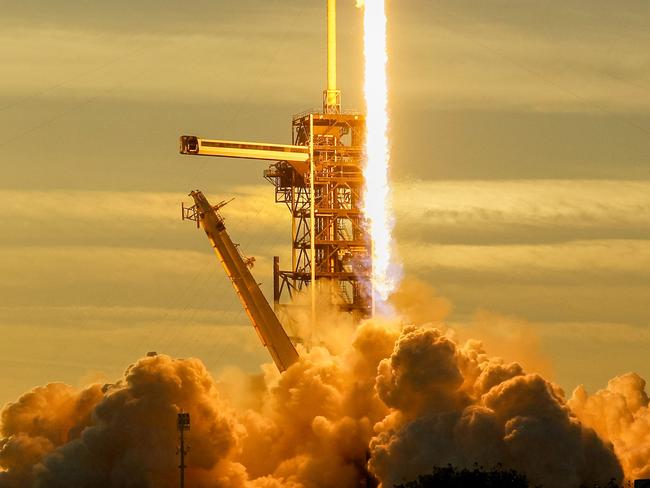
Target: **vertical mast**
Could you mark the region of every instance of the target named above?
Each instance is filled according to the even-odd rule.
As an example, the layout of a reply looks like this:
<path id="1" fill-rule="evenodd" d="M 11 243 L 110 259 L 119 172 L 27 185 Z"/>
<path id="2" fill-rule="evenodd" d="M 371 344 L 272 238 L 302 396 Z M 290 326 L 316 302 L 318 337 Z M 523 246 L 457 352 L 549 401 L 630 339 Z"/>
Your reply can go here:
<path id="1" fill-rule="evenodd" d="M 316 228 L 315 207 L 316 203 L 315 186 L 315 176 L 314 145 L 314 114 L 309 114 L 309 135 L 310 171 L 310 227 L 310 270 L 311 274 L 310 279 L 311 320 L 312 330 L 313 335 L 316 323 L 316 273 L 317 269 L 316 252 Z"/>
<path id="2" fill-rule="evenodd" d="M 187 467 L 185 463 L 185 456 L 188 452 L 188 448 L 185 447 L 185 443 L 184 432 L 190 430 L 190 413 L 185 413 L 181 410 L 177 417 L 177 427 L 179 434 L 180 442 L 180 446 L 177 453 L 180 454 L 179 475 L 179 484 L 180 488 L 185 488 L 185 470 Z"/>
<path id="3" fill-rule="evenodd" d="M 340 113 L 341 109 L 341 92 L 337 88 L 337 44 L 336 21 L 336 0 L 327 0 L 327 89 L 324 94 L 324 113 Z"/>

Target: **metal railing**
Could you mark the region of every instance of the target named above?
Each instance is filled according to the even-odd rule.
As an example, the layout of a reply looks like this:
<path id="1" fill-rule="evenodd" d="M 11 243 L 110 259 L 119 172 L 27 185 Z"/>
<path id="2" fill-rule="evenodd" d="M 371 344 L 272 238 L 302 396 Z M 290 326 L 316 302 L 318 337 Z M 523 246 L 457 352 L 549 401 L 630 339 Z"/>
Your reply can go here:
<path id="1" fill-rule="evenodd" d="M 311 109 L 307 109 L 303 111 L 297 113 L 293 115 L 293 120 L 298 119 L 306 116 L 310 114 L 321 115 L 334 115 L 330 114 L 324 112 L 322 108 L 313 108 Z M 357 110 L 351 109 L 342 109 L 339 114 L 346 115 L 363 115 L 363 113 Z"/>

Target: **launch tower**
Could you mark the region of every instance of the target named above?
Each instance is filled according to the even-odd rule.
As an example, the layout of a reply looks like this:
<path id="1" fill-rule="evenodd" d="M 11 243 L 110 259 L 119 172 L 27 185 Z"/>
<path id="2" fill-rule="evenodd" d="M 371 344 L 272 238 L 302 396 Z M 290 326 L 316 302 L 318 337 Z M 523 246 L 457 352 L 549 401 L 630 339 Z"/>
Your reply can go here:
<path id="1" fill-rule="evenodd" d="M 264 171 L 264 177 L 275 186 L 275 202 L 285 204 L 291 213 L 292 256 L 290 269 L 282 270 L 278 256 L 274 258 L 274 302 L 276 310 L 300 291 L 310 288 L 313 312 L 317 288 L 326 282 L 332 293 L 332 301 L 342 309 L 362 317 L 371 314 L 371 246 L 362 209 L 363 170 L 365 127 L 365 116 L 359 112 L 348 111 L 341 108 L 341 93 L 337 86 L 336 35 L 336 0 L 327 0 L 328 69 L 327 88 L 323 93 L 323 110 L 311 110 L 294 116 L 292 122 L 292 140 L 290 145 L 203 139 L 195 136 L 181 136 L 181 154 L 251 159 L 271 161 L 269 168 Z"/>

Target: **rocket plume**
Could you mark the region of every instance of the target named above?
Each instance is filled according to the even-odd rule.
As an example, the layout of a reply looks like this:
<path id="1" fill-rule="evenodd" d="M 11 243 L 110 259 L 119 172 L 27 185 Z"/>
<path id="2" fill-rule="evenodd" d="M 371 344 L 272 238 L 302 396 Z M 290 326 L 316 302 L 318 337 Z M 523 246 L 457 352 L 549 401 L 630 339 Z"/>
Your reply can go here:
<path id="1" fill-rule="evenodd" d="M 390 192 L 388 178 L 390 155 L 388 132 L 388 100 L 387 67 L 388 56 L 387 45 L 387 21 L 385 9 L 385 0 L 366 0 L 363 5 L 364 11 L 365 97 L 367 116 L 366 151 L 367 158 L 364 173 L 365 182 L 364 211 L 369 224 L 369 231 L 372 244 L 372 281 L 374 297 L 384 302 L 395 288 L 398 281 L 394 267 L 394 258 L 392 246 L 392 213 L 390 205 Z"/>

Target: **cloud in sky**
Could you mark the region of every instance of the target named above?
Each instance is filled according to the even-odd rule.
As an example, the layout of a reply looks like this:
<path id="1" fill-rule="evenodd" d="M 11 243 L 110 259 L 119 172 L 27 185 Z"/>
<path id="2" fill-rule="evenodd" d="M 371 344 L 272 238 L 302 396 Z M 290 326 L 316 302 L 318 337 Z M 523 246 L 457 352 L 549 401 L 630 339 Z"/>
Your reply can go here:
<path id="1" fill-rule="evenodd" d="M 313 99 L 322 81 L 324 55 L 322 8 L 305 3 L 247 1 L 235 7 L 227 2 L 196 1 L 189 5 L 172 2 L 157 6 L 105 4 L 80 9 L 74 2 L 60 2 L 55 10 L 45 1 L 38 8 L 12 4 L 3 15 L 4 28 L 0 41 L 11 47 L 2 54 L 1 61 L 13 67 L 12 77 L 2 79 L 2 96 L 23 96 L 44 91 L 49 97 L 115 96 L 132 100 L 181 100 L 197 102 L 263 102 L 271 92 L 274 103 Z M 441 108 L 456 108 L 611 113 L 647 112 L 650 87 L 650 59 L 644 46 L 647 38 L 642 27 L 650 14 L 641 4 L 628 2 L 629 12 L 607 8 L 577 1 L 556 5 L 550 12 L 534 4 L 504 8 L 449 2 L 432 5 L 420 0 L 392 5 L 392 97 L 396 104 L 430 102 Z M 350 2 L 342 7 L 340 35 L 346 48 L 341 51 L 341 81 L 351 105 L 360 105 L 360 40 L 358 31 L 359 15 Z M 196 22 L 201 15 L 213 22 Z M 137 28 L 127 19 L 138 18 Z M 543 19 L 552 14 L 552 23 Z"/>
<path id="2" fill-rule="evenodd" d="M 398 214 L 397 219 L 398 232 L 407 240 L 419 240 L 425 243 L 452 244 L 540 244 L 588 239 L 620 239 L 633 238 L 646 239 L 650 237 L 650 183 L 641 181 L 602 181 L 522 180 L 518 181 L 418 181 L 401 183 L 395 187 L 394 198 Z"/>

